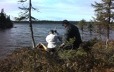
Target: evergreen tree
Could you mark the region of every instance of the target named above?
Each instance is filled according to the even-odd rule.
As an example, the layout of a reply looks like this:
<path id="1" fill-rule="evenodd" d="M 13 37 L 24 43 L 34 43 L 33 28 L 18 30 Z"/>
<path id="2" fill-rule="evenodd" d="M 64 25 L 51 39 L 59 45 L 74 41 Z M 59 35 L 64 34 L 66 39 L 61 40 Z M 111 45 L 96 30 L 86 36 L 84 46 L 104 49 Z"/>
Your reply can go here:
<path id="1" fill-rule="evenodd" d="M 19 17 L 14 18 L 19 21 L 24 20 L 29 20 L 29 24 L 30 28 L 32 41 L 33 47 L 34 49 L 35 47 L 35 43 L 33 30 L 32 23 L 33 20 L 38 20 L 31 15 L 32 10 L 31 12 L 32 8 L 34 10 L 38 10 L 32 6 L 32 4 L 31 0 L 19 0 L 19 3 L 23 4 L 22 5 L 22 7 L 19 7 L 19 9 L 20 9 L 24 12 L 20 12 L 20 13 Z M 26 4 L 27 2 L 28 6 L 28 7 L 23 6 Z"/>
<path id="2" fill-rule="evenodd" d="M 13 24 L 10 18 L 10 16 L 7 16 L 6 21 L 7 21 L 6 25 L 7 23 L 7 28 L 9 28 L 13 27 Z"/>
<path id="3" fill-rule="evenodd" d="M 84 27 L 86 24 L 86 22 L 83 18 L 79 23 L 79 27 L 82 33 L 82 40 L 83 38 Z"/>
<path id="4" fill-rule="evenodd" d="M 90 38 L 92 36 L 93 26 L 94 23 L 91 21 L 91 22 L 87 24 L 87 27 L 90 34 Z"/>
<path id="5" fill-rule="evenodd" d="M 22 7 L 20 7 L 18 8 L 24 11 L 22 12 L 21 13 L 18 18 L 17 16 L 16 19 L 17 20 L 19 21 L 24 20 L 29 20 L 29 24 L 30 28 L 32 41 L 33 47 L 34 49 L 36 46 L 34 36 L 32 22 L 34 20 L 38 20 L 31 15 L 32 13 L 32 8 L 34 10 L 38 10 L 32 6 L 32 4 L 31 0 L 19 0 L 19 3 L 23 4 L 22 5 Z M 34 63 L 34 72 L 38 72 L 36 70 L 36 54 L 33 49 L 34 55 L 34 59 L 33 57 Z M 28 7 L 23 6 L 27 3 L 28 2 L 27 6 L 28 4 Z"/>
<path id="6" fill-rule="evenodd" d="M 4 9 L 2 9 L 0 15 L 0 28 L 3 29 L 9 28 L 13 27 L 13 24 L 11 20 L 10 21 L 10 17 L 5 14 Z"/>
<path id="7" fill-rule="evenodd" d="M 96 3 L 91 5 L 95 8 L 96 18 L 94 18 L 96 23 L 99 25 L 102 25 L 106 30 L 106 36 L 107 38 L 106 45 L 109 39 L 110 29 L 110 24 L 113 22 L 114 18 L 114 9 L 113 11 L 114 7 L 114 0 L 101 0 L 101 2 L 100 3 L 94 2 Z"/>
<path id="8" fill-rule="evenodd" d="M 4 9 L 2 9 L 0 15 L 0 28 L 5 28 L 6 15 L 5 16 Z"/>

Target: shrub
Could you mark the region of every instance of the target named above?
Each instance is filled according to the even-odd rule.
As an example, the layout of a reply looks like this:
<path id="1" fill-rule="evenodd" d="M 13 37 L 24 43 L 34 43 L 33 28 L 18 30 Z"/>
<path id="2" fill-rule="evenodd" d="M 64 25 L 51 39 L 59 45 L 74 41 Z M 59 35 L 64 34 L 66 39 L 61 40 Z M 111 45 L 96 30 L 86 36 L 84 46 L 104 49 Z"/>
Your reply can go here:
<path id="1" fill-rule="evenodd" d="M 40 49 L 23 48 L 15 50 L 14 52 L 5 59 L 0 61 L 0 72 L 36 72 L 54 72 L 106 72 L 107 69 L 109 72 L 113 71 L 114 63 L 114 44 L 113 44 L 114 42 L 112 41 L 109 42 L 109 47 L 107 48 L 105 48 L 105 43 L 100 41 L 99 42 L 95 40 L 91 41 L 85 42 L 79 49 L 75 50 L 63 50 L 61 49 L 55 53 L 52 54 L 44 51 L 38 50 Z M 91 50 L 85 50 L 87 46 Z"/>

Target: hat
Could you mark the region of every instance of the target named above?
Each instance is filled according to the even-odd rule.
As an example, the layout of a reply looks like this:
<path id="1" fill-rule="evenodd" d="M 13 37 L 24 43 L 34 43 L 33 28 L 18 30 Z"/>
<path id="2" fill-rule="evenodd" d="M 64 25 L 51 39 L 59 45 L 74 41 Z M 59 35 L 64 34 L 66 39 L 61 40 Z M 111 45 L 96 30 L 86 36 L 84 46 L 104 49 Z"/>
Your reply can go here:
<path id="1" fill-rule="evenodd" d="M 69 21 L 67 20 L 63 20 L 62 23 L 62 25 L 67 24 L 69 24 Z"/>
<path id="2" fill-rule="evenodd" d="M 54 30 L 51 30 L 48 32 L 53 34 L 54 32 Z"/>

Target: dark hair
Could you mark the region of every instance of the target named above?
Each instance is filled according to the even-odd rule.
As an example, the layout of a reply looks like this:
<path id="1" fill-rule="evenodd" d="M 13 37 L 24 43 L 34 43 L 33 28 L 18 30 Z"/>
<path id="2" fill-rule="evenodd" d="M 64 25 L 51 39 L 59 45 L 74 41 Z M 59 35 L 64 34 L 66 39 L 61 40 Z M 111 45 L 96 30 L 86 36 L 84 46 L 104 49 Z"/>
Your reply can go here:
<path id="1" fill-rule="evenodd" d="M 57 30 L 53 30 L 55 34 L 56 32 L 57 34 Z"/>
<path id="2" fill-rule="evenodd" d="M 62 24 L 70 24 L 68 20 L 64 20 L 63 19 Z"/>
<path id="3" fill-rule="evenodd" d="M 50 33 L 54 34 L 54 30 L 50 30 Z"/>

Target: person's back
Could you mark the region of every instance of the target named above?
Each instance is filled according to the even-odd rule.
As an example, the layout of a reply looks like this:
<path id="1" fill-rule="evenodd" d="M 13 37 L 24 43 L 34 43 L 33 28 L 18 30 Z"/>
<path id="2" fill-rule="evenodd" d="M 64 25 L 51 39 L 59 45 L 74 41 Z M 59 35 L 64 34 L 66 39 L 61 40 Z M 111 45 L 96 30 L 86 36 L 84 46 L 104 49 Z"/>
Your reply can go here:
<path id="1" fill-rule="evenodd" d="M 73 44 L 73 47 L 78 48 L 79 46 L 82 42 L 81 37 L 79 31 L 79 29 L 75 26 L 71 24 L 70 27 L 71 25 L 71 31 L 68 33 L 70 34 L 69 38 L 76 38 Z"/>
<path id="2" fill-rule="evenodd" d="M 50 48 L 55 48 L 56 46 L 57 40 L 57 36 L 53 34 L 49 34 L 46 38 L 46 40 L 48 43 L 47 47 Z"/>
<path id="3" fill-rule="evenodd" d="M 73 39 L 75 41 L 73 42 L 73 49 L 77 49 L 81 43 L 82 42 L 81 37 L 78 28 L 74 25 L 69 23 L 67 20 L 63 21 L 63 24 L 65 26 L 66 31 L 64 35 L 63 43 L 65 43 L 68 42 L 70 39 Z M 75 39 L 75 40 L 74 39 Z"/>
<path id="4" fill-rule="evenodd" d="M 53 30 L 51 30 L 49 35 L 47 35 L 46 40 L 46 42 L 49 44 L 47 46 L 48 50 L 51 50 L 56 48 L 57 46 L 57 41 L 58 37 L 54 34 Z"/>

